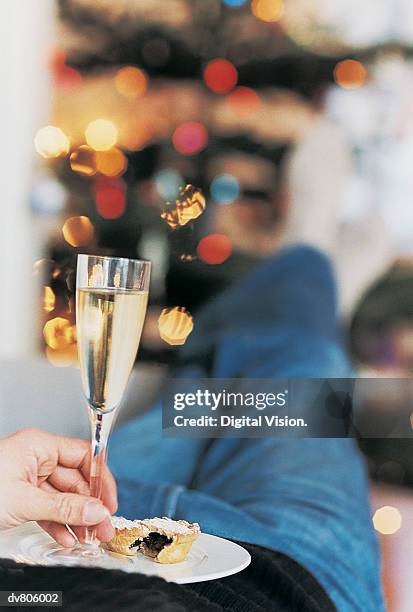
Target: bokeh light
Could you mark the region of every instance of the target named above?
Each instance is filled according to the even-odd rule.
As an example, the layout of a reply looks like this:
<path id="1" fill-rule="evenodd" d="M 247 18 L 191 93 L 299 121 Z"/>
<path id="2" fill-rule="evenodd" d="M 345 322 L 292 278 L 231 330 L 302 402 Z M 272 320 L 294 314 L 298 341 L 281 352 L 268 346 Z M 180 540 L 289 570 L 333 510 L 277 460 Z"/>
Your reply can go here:
<path id="1" fill-rule="evenodd" d="M 170 200 L 174 199 L 178 196 L 179 190 L 182 185 L 184 181 L 183 177 L 176 170 L 172 168 L 165 168 L 156 173 L 154 179 L 156 188 L 159 194 L 162 198 L 166 200 Z"/>
<path id="2" fill-rule="evenodd" d="M 158 320 L 158 328 L 161 339 L 170 345 L 183 345 L 186 341 L 193 328 L 193 319 L 190 313 L 183 307 L 175 307 L 163 309 Z"/>
<path id="3" fill-rule="evenodd" d="M 367 71 L 364 65 L 359 61 L 350 59 L 346 59 L 337 64 L 334 70 L 334 77 L 336 84 L 345 89 L 356 89 L 364 85 L 367 79 Z"/>
<path id="4" fill-rule="evenodd" d="M 232 248 L 231 242 L 228 237 L 222 234 L 210 234 L 200 240 L 197 248 L 197 252 L 200 259 L 206 263 L 212 265 L 221 264 L 231 256 Z"/>
<path id="5" fill-rule="evenodd" d="M 70 165 L 72 170 L 77 173 L 86 176 L 92 176 L 96 174 L 97 168 L 97 163 L 96 154 L 95 150 L 90 147 L 86 145 L 82 145 L 71 153 L 70 158 Z"/>
<path id="6" fill-rule="evenodd" d="M 231 7 L 238 7 L 243 6 L 246 2 L 246 0 L 223 0 L 223 3 L 228 6 Z"/>
<path id="7" fill-rule="evenodd" d="M 147 89 L 148 80 L 146 74 L 139 68 L 131 66 L 127 66 L 118 70 L 115 77 L 115 85 L 118 92 L 125 97 L 130 98 L 136 98 L 144 95 Z"/>
<path id="8" fill-rule="evenodd" d="M 122 179 L 103 177 L 97 177 L 95 184 L 95 192 L 96 208 L 99 215 L 106 219 L 115 219 L 120 217 L 125 212 L 126 204 L 126 185 Z"/>
<path id="9" fill-rule="evenodd" d="M 35 150 L 44 158 L 56 158 L 64 156 L 69 152 L 70 142 L 68 138 L 60 128 L 50 125 L 48 125 L 38 130 L 34 139 Z"/>
<path id="10" fill-rule="evenodd" d="M 37 178 L 33 185 L 31 195 L 31 202 L 32 210 L 36 213 L 44 215 L 56 215 L 64 209 L 68 196 L 68 192 L 62 183 L 57 180 L 53 174 L 47 172 Z"/>
<path id="11" fill-rule="evenodd" d="M 48 321 L 47 321 L 43 329 L 43 334 L 46 344 L 53 349 L 60 349 L 76 342 L 76 329 L 75 325 L 72 325 L 67 318 L 60 317 L 56 317 Z"/>
<path id="12" fill-rule="evenodd" d="M 236 85 L 238 80 L 238 72 L 234 65 L 229 61 L 225 59 L 218 59 L 213 60 L 208 63 L 204 71 L 204 81 L 209 88 L 216 93 L 227 93 L 233 89 Z"/>
<path id="13" fill-rule="evenodd" d="M 72 90 L 78 87 L 82 82 L 82 76 L 78 71 L 66 64 L 66 54 L 64 50 L 59 48 L 52 49 L 50 60 L 50 66 L 54 81 L 57 87 L 67 90 Z"/>
<path id="14" fill-rule="evenodd" d="M 402 522 L 402 517 L 400 511 L 396 508 L 392 506 L 384 506 L 376 510 L 373 517 L 373 524 L 375 529 L 380 533 L 386 535 L 390 535 L 395 533 L 401 528 Z"/>
<path id="15" fill-rule="evenodd" d="M 185 122 L 177 127 L 172 136 L 172 141 L 175 148 L 178 152 L 184 155 L 191 155 L 197 153 L 206 147 L 208 140 L 208 134 L 204 124 L 197 122 Z"/>
<path id="16" fill-rule="evenodd" d="M 266 22 L 276 22 L 280 20 L 283 15 L 284 11 L 284 4 L 283 0 L 252 0 L 251 9 L 253 14 L 259 19 Z"/>
<path id="17" fill-rule="evenodd" d="M 217 175 L 211 182 L 210 187 L 210 192 L 212 197 L 217 203 L 224 204 L 229 204 L 238 198 L 240 193 L 240 188 L 239 183 L 235 176 L 228 174 Z"/>
<path id="18" fill-rule="evenodd" d="M 56 300 L 55 295 L 53 291 L 50 286 L 45 286 L 43 289 L 43 297 L 42 302 L 43 306 L 43 310 L 47 312 L 50 312 L 54 310 Z"/>
<path id="19" fill-rule="evenodd" d="M 110 149 L 116 144 L 118 136 L 118 131 L 115 125 L 112 121 L 105 119 L 97 119 L 89 123 L 85 131 L 85 137 L 88 145 L 97 151 L 102 151 Z"/>
<path id="20" fill-rule="evenodd" d="M 92 241 L 94 234 L 94 229 L 90 219 L 86 216 L 75 216 L 67 219 L 64 224 L 62 229 L 63 237 L 71 246 L 76 247 L 84 246 L 85 245 Z"/>
<path id="21" fill-rule="evenodd" d="M 121 150 L 115 147 L 105 151 L 96 151 L 96 166 L 98 171 L 102 174 L 109 177 L 117 177 L 122 175 L 127 170 L 127 159 Z"/>
<path id="22" fill-rule="evenodd" d="M 260 99 L 257 93 L 253 89 L 246 87 L 238 87 L 228 95 L 227 100 L 229 106 L 233 113 L 240 117 L 244 117 L 256 113 L 260 107 Z"/>

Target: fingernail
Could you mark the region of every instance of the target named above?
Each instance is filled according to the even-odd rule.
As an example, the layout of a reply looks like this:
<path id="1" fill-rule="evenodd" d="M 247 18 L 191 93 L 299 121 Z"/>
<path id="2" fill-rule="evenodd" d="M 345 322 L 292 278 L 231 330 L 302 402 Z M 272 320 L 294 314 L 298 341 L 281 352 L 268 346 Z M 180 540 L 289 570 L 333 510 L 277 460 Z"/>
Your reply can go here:
<path id="1" fill-rule="evenodd" d="M 83 518 L 86 523 L 94 524 L 98 524 L 108 517 L 108 512 L 106 508 L 101 504 L 94 502 L 89 502 L 84 506 Z"/>

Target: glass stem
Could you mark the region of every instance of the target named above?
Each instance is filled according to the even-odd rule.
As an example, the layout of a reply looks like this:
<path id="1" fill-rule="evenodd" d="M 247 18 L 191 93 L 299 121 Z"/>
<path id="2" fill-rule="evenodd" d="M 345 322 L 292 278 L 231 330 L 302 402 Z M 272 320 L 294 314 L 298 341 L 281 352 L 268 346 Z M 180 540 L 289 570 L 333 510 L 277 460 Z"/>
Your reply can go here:
<path id="1" fill-rule="evenodd" d="M 105 414 L 90 407 L 88 407 L 91 430 L 91 455 L 90 478 L 90 495 L 101 500 L 103 476 L 103 472 L 105 465 L 108 439 L 112 425 L 115 411 Z M 97 545 L 98 543 L 96 536 L 96 527 L 85 527 L 85 544 L 92 545 Z"/>

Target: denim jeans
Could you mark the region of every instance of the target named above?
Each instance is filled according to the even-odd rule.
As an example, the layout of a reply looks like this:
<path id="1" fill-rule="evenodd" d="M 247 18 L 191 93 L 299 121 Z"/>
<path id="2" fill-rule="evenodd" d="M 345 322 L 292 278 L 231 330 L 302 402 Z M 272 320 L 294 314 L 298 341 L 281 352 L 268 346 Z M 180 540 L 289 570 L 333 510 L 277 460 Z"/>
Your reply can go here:
<path id="1" fill-rule="evenodd" d="M 169 516 L 199 522 L 205 532 L 262 546 L 285 553 L 309 570 L 324 588 L 340 612 L 379 612 L 384 609 L 381 589 L 378 545 L 372 526 L 365 469 L 354 442 L 348 439 L 295 439 L 277 438 L 255 439 L 190 439 L 162 438 L 160 405 L 148 413 L 119 428 L 112 437 L 109 460 L 118 482 L 119 513 L 128 517 Z M 351 371 L 341 346 L 337 324 L 334 281 L 329 263 L 318 251 L 306 246 L 289 247 L 264 262 L 247 278 L 221 295 L 197 315 L 193 333 L 182 350 L 181 365 L 173 375 L 187 378 L 195 375 L 222 378 L 299 378 L 347 377 Z"/>

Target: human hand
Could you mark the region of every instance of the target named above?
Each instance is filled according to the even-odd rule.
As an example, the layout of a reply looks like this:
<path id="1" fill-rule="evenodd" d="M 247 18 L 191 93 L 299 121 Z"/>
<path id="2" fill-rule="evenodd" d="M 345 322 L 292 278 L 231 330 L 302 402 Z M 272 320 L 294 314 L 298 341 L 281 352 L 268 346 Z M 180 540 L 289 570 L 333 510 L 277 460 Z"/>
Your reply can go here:
<path id="1" fill-rule="evenodd" d="M 69 525 L 82 542 L 86 526 L 97 525 L 97 537 L 102 541 L 108 541 L 115 535 L 109 516 L 117 510 L 116 484 L 108 468 L 104 469 L 103 478 L 102 501 L 89 496 L 90 444 L 83 440 L 60 436 L 34 429 L 25 429 L 0 440 L 0 463 L 2 471 L 0 483 L 0 530 L 16 526 L 27 521 L 37 521 L 60 545 L 70 547 L 77 542 L 65 525 Z"/>

